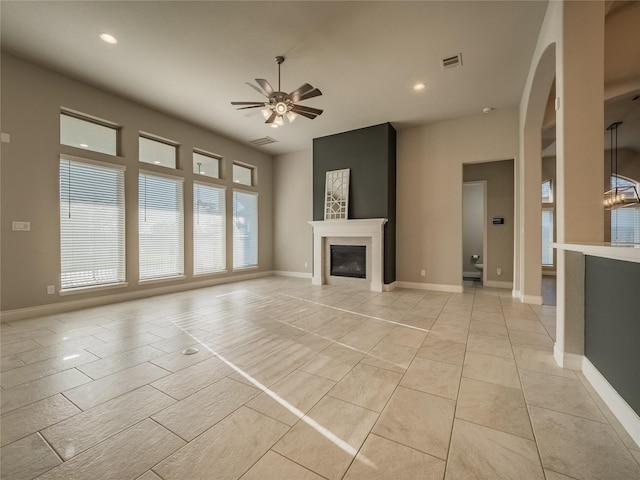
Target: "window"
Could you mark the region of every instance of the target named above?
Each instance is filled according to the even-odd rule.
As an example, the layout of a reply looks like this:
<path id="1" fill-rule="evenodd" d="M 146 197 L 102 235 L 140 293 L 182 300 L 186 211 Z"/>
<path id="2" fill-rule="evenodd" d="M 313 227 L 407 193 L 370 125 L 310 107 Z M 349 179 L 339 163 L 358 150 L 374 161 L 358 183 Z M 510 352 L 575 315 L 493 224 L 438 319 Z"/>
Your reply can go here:
<path id="1" fill-rule="evenodd" d="M 542 183 L 542 203 L 553 203 L 553 197 L 552 184 L 551 180 L 547 180 L 543 182 Z"/>
<path id="2" fill-rule="evenodd" d="M 553 249 L 550 244 L 553 242 L 554 230 L 554 212 L 553 208 L 543 208 L 542 213 L 542 266 L 553 266 L 554 262 Z"/>
<path id="3" fill-rule="evenodd" d="M 140 173 L 139 180 L 139 273 L 140 280 L 156 279 L 183 275 L 183 188 L 182 179 L 174 178 L 146 173 Z"/>
<path id="4" fill-rule="evenodd" d="M 61 251 L 61 290 L 112 284 L 125 282 L 125 224 L 124 201 L 124 168 L 60 157 L 60 229 Z"/>
<path id="5" fill-rule="evenodd" d="M 115 156 L 117 152 L 118 129 L 116 127 L 102 124 L 97 121 L 75 115 L 65 112 L 61 112 L 60 117 L 60 142 L 61 144 Z"/>
<path id="6" fill-rule="evenodd" d="M 620 243 L 640 243 L 640 208 L 631 207 L 633 208 L 619 208 L 611 210 L 611 242 Z M 630 179 L 620 176 L 611 176 L 611 188 L 633 186 L 640 190 L 640 184 Z"/>
<path id="7" fill-rule="evenodd" d="M 233 163 L 233 182 L 249 186 L 254 186 L 253 177 L 253 168 Z"/>
<path id="8" fill-rule="evenodd" d="M 193 173 L 214 178 L 220 178 L 219 170 L 220 158 L 215 156 L 194 151 L 193 154 Z"/>
<path id="9" fill-rule="evenodd" d="M 252 267 L 257 266 L 258 246 L 258 209 L 257 194 L 238 191 L 233 191 L 233 269 Z"/>
<path id="10" fill-rule="evenodd" d="M 139 136 L 139 162 L 154 164 L 174 169 L 176 168 L 177 147 L 174 145 L 142 136 Z"/>
<path id="11" fill-rule="evenodd" d="M 194 242 L 194 274 L 203 274 L 223 271 L 226 267 L 225 238 L 225 192 L 223 188 L 198 183 L 194 183 L 193 226 Z"/>
<path id="12" fill-rule="evenodd" d="M 541 194 L 541 198 L 543 206 L 542 211 L 542 267 L 552 267 L 555 265 L 554 258 L 554 251 L 550 244 L 554 241 L 554 216 L 552 180 L 547 180 L 542 182 Z"/>

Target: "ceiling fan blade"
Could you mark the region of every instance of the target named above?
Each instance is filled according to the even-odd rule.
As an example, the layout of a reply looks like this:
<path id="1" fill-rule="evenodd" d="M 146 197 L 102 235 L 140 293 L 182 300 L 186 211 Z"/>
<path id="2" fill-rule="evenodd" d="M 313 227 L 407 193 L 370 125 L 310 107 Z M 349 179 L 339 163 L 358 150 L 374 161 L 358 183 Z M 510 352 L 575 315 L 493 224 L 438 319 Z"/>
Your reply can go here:
<path id="1" fill-rule="evenodd" d="M 269 117 L 269 118 L 266 119 L 265 123 L 269 124 L 273 123 L 277 116 L 276 112 L 274 110 Z"/>
<path id="2" fill-rule="evenodd" d="M 294 105 L 291 111 L 293 111 L 297 112 L 295 113 L 304 112 L 312 114 L 319 115 L 324 112 L 323 111 L 322 109 L 319 109 L 311 107 L 299 105 Z"/>
<path id="3" fill-rule="evenodd" d="M 245 82 L 246 84 L 263 96 L 264 96 L 268 98 L 264 91 L 263 91 L 259 88 L 253 84 L 248 82 Z"/>
<path id="4" fill-rule="evenodd" d="M 245 107 L 241 107 L 237 108 L 237 110 L 248 109 L 259 108 L 263 108 L 265 107 L 264 102 L 263 104 L 247 106 Z"/>
<path id="5" fill-rule="evenodd" d="M 271 86 L 267 80 L 263 79 L 255 79 L 255 80 L 260 86 L 268 95 L 272 95 L 274 92 L 273 88 Z"/>
<path id="6" fill-rule="evenodd" d="M 314 119 L 319 115 L 317 114 L 311 113 L 300 110 L 296 107 L 295 106 L 290 110 L 293 112 L 297 114 L 305 117 L 310 119 Z"/>
<path id="7" fill-rule="evenodd" d="M 307 83 L 306 83 L 302 85 L 302 86 L 295 90 L 290 93 L 289 92 L 288 98 L 289 98 L 295 103 L 299 101 L 300 101 L 300 96 L 314 89 L 314 87 Z"/>
<path id="8" fill-rule="evenodd" d="M 315 88 L 314 89 L 305 93 L 301 95 L 298 101 L 300 101 L 311 98 L 319 96 L 323 95 L 322 94 L 322 93 L 319 89 Z"/>
<path id="9" fill-rule="evenodd" d="M 250 102 L 236 101 L 232 101 L 231 104 L 234 105 L 263 105 L 266 103 L 264 102 Z"/>

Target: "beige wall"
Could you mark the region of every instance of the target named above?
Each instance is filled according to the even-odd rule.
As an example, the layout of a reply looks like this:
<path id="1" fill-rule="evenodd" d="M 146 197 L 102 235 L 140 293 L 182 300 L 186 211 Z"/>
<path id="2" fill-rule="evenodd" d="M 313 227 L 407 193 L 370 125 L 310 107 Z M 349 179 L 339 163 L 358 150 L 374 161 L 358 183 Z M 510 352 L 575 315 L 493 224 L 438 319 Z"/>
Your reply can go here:
<path id="1" fill-rule="evenodd" d="M 278 271 L 311 275 L 313 256 L 312 227 L 307 223 L 313 219 L 312 172 L 313 161 L 311 150 L 276 156 L 274 162 L 274 270 Z"/>
<path id="2" fill-rule="evenodd" d="M 272 271 L 273 239 L 272 160 L 270 156 L 193 125 L 7 55 L 2 54 L 2 132 L 10 134 L 10 143 L 2 143 L 2 246 L 1 255 L 2 307 L 3 311 L 99 297 L 122 293 L 142 293 L 146 290 L 159 287 L 187 288 L 196 282 L 214 282 L 223 277 L 233 277 L 232 271 L 225 275 L 192 277 L 192 268 L 192 148 L 198 148 L 223 156 L 227 180 L 220 182 L 227 186 L 227 267 L 231 269 L 231 198 L 233 187 L 230 178 L 232 161 L 238 161 L 256 166 L 258 170 L 259 214 L 259 268 L 249 273 Z M 94 158 L 126 165 L 125 183 L 127 243 L 126 251 L 128 287 L 68 296 L 46 295 L 46 285 L 55 285 L 58 291 L 60 277 L 58 174 L 60 153 L 81 157 L 90 155 L 83 150 L 59 145 L 59 114 L 61 106 L 117 123 L 122 126 L 122 156 L 114 159 L 105 155 L 90 154 Z M 185 178 L 185 280 L 138 286 L 137 193 L 138 162 L 137 158 L 139 130 L 179 142 L 179 169 L 175 172 Z M 31 232 L 12 232 L 10 223 L 15 220 L 31 222 Z M 161 167 L 145 164 L 144 169 L 161 171 Z"/>
<path id="3" fill-rule="evenodd" d="M 463 165 L 463 182 L 486 180 L 487 184 L 487 247 L 487 255 L 484 261 L 486 272 L 486 280 L 490 282 L 513 282 L 514 251 L 514 165 L 512 160 Z M 506 222 L 502 225 L 492 225 L 492 217 L 503 217 Z M 497 268 L 501 269 L 501 275 L 497 274 Z"/>
<path id="4" fill-rule="evenodd" d="M 446 286 L 462 286 L 462 200 L 463 164 L 510 159 L 516 158 L 518 147 L 518 111 L 514 110 L 497 110 L 487 115 L 483 114 L 406 129 L 398 131 L 397 168 L 397 276 L 398 281 Z M 427 270 L 423 278 L 420 274 L 421 269 Z"/>

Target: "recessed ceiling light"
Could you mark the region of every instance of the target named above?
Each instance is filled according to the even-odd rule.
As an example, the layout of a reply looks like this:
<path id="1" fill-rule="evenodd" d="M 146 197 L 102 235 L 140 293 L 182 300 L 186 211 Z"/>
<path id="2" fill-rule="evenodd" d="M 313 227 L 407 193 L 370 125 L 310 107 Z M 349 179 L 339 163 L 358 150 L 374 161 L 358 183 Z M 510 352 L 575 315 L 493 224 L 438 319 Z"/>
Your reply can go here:
<path id="1" fill-rule="evenodd" d="M 156 164 L 160 164 L 161 162 L 159 161 L 155 161 L 152 163 Z"/>
<path id="2" fill-rule="evenodd" d="M 78 145 L 83 148 L 88 148 L 88 144 L 82 143 Z"/>
<path id="3" fill-rule="evenodd" d="M 496 109 L 492 107 L 486 107 L 483 109 L 483 113 L 487 114 L 493 111 L 494 110 Z"/>
<path id="4" fill-rule="evenodd" d="M 416 91 L 420 91 L 425 89 L 426 88 L 426 84 L 424 83 L 416 83 L 413 87 L 414 90 Z"/>
<path id="5" fill-rule="evenodd" d="M 98 36 L 105 42 L 111 44 L 116 44 L 119 42 L 118 41 L 113 35 L 106 33 L 102 33 Z"/>

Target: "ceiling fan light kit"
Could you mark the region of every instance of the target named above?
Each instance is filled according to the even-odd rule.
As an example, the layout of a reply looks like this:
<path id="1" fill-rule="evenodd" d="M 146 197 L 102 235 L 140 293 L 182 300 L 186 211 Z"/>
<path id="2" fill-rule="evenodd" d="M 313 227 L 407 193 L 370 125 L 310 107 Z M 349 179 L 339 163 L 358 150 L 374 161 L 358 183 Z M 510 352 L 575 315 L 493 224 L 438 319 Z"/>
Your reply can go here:
<path id="1" fill-rule="evenodd" d="M 288 94 L 281 91 L 280 76 L 280 66 L 285 60 L 283 56 L 278 56 L 274 58 L 278 66 L 278 91 L 274 90 L 267 80 L 263 79 L 254 79 L 259 87 L 247 82 L 248 85 L 259 93 L 267 98 L 267 101 L 251 102 L 231 102 L 232 105 L 239 106 L 238 110 L 247 109 L 260 108 L 266 123 L 275 128 L 284 125 L 284 116 L 291 123 L 300 115 L 310 119 L 314 119 L 321 114 L 324 110 L 306 106 L 298 105 L 298 102 L 322 95 L 320 90 L 307 83 L 304 84 L 297 89 Z"/>

